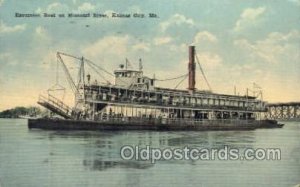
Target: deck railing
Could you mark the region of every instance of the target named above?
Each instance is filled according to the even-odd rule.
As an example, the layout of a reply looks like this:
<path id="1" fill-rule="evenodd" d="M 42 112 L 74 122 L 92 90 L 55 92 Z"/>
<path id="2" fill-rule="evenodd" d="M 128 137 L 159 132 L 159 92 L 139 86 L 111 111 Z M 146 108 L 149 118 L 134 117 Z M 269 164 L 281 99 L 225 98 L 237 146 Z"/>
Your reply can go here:
<path id="1" fill-rule="evenodd" d="M 65 113 L 65 114 L 70 115 L 72 111 L 72 108 L 67 105 L 60 100 L 53 96 L 49 94 L 48 93 L 48 97 L 42 96 L 44 95 L 39 95 L 39 101 L 37 102 L 42 103 L 46 103 L 51 105 Z"/>
<path id="2" fill-rule="evenodd" d="M 143 125 L 160 124 L 165 125 L 163 124 L 176 125 L 195 125 L 208 124 L 212 124 L 216 125 L 221 123 L 222 124 L 226 123 L 231 124 L 235 124 L 240 125 L 241 123 L 243 124 L 247 124 L 255 119 L 247 119 L 243 120 L 235 119 L 220 119 L 216 120 L 206 119 L 197 119 L 177 118 L 153 118 L 133 117 L 104 117 L 96 119 L 94 120 L 97 121 L 106 121 L 107 123 L 116 124 L 124 123 L 124 124 L 128 123 L 135 124 Z"/>
<path id="3" fill-rule="evenodd" d="M 177 108 L 186 108 L 197 109 L 210 110 L 214 109 L 223 110 L 236 110 L 236 111 L 240 110 L 254 112 L 265 112 L 268 110 L 264 107 L 242 106 L 219 105 L 205 104 L 206 103 L 200 104 L 193 103 L 191 104 L 187 103 L 183 103 L 177 102 L 177 103 L 159 102 L 155 101 L 155 102 L 148 101 L 128 100 L 123 100 L 119 99 L 115 100 L 105 99 L 94 98 L 90 95 L 86 95 L 86 101 L 93 103 L 93 102 L 97 103 L 98 102 L 106 102 L 113 105 L 133 105 L 149 107 L 155 107 L 160 108 L 158 107 Z"/>

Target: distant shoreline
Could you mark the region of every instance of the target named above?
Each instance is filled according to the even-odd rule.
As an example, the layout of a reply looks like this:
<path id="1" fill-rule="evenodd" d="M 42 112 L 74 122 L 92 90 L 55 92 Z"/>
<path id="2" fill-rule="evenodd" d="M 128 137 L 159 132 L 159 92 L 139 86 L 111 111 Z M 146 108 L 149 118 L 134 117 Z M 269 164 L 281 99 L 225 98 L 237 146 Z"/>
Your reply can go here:
<path id="1" fill-rule="evenodd" d="M 32 117 L 41 116 L 46 113 L 46 111 L 41 109 L 42 108 L 32 106 L 28 107 L 19 106 L 11 109 L 4 110 L 0 112 L 0 118 L 4 118 L 19 119 L 23 119 L 28 117 L 28 118 Z"/>

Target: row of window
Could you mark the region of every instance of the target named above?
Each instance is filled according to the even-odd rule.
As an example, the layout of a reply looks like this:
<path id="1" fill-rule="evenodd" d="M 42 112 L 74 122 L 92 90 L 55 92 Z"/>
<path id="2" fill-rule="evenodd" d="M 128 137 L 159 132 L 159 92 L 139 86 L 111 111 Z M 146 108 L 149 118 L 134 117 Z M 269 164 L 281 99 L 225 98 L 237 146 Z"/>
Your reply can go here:
<path id="1" fill-rule="evenodd" d="M 140 76 L 140 74 L 136 72 L 118 72 L 120 73 L 116 73 L 116 77 L 133 77 Z M 147 79 L 142 78 L 138 78 L 137 81 L 137 83 L 145 83 Z M 154 79 L 150 79 L 150 85 L 153 86 L 154 86 Z"/>
<path id="2" fill-rule="evenodd" d="M 116 73 L 116 77 L 134 77 L 139 75 L 139 73 L 133 72 L 119 72 L 121 73 Z"/>
<path id="3" fill-rule="evenodd" d="M 145 79 L 141 78 L 138 78 L 137 81 L 137 83 L 145 83 Z M 150 85 L 153 86 L 154 84 L 154 79 L 150 79 Z"/>

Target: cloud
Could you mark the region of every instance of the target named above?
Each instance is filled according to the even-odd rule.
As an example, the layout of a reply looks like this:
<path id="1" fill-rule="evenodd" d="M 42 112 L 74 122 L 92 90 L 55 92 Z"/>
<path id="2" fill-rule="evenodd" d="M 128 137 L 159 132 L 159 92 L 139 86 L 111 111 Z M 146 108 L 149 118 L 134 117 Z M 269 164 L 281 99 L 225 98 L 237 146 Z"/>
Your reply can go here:
<path id="1" fill-rule="evenodd" d="M 202 43 L 204 41 L 213 42 L 211 43 L 216 43 L 218 40 L 216 36 L 207 31 L 201 31 L 203 32 L 198 32 L 195 37 L 194 39 L 194 43 Z"/>
<path id="2" fill-rule="evenodd" d="M 300 32 L 296 30 L 293 30 L 288 33 L 273 32 L 268 35 L 264 40 L 260 40 L 255 42 L 251 42 L 245 39 L 234 40 L 234 45 L 240 49 L 244 50 L 251 58 L 256 59 L 260 59 L 266 62 L 271 63 L 277 63 L 284 62 L 284 59 L 288 59 L 296 61 L 299 57 L 299 48 L 300 36 Z"/>
<path id="3" fill-rule="evenodd" d="M 26 24 L 22 24 L 13 26 L 9 26 L 5 24 L 1 19 L 0 22 L 0 33 L 6 34 L 9 33 L 20 32 L 25 30 L 26 28 Z"/>
<path id="4" fill-rule="evenodd" d="M 83 3 L 80 5 L 79 5 L 77 9 L 73 9 L 73 10 L 66 4 L 64 4 L 59 2 L 55 2 L 48 5 L 44 8 L 38 7 L 35 12 L 38 13 L 62 13 L 71 12 L 76 13 L 87 12 L 92 11 L 96 9 L 96 6 L 88 2 Z"/>
<path id="5" fill-rule="evenodd" d="M 143 43 L 138 43 L 132 46 L 132 49 L 136 51 L 141 51 L 139 50 L 143 51 L 148 52 L 150 51 L 150 45 L 148 43 L 142 42 Z"/>
<path id="6" fill-rule="evenodd" d="M 95 8 L 95 6 L 90 3 L 84 2 L 86 3 L 84 3 L 78 7 L 78 11 L 80 12 L 84 12 L 93 11 Z"/>
<path id="7" fill-rule="evenodd" d="M 205 52 L 197 54 L 198 57 L 201 65 L 202 65 L 206 68 L 204 69 L 214 69 L 221 66 L 223 62 L 223 59 L 217 54 L 209 52 Z"/>
<path id="8" fill-rule="evenodd" d="M 0 53 L 0 62 L 3 62 L 1 63 L 0 64 L 5 65 L 5 64 L 10 65 L 14 65 L 18 64 L 18 62 L 14 57 L 14 55 L 10 52 L 3 52 L 5 53 Z M 0 65 L 0 69 L 1 71 L 1 67 Z"/>
<path id="9" fill-rule="evenodd" d="M 51 42 L 51 38 L 48 33 L 46 29 L 44 27 L 40 26 L 39 26 L 35 28 L 34 36 L 35 42 L 39 43 L 40 45 L 41 43 L 44 45 L 50 44 L 48 43 Z"/>
<path id="10" fill-rule="evenodd" d="M 172 38 L 170 37 L 156 37 L 158 38 L 154 38 L 154 45 L 162 45 L 170 43 L 172 40 Z"/>
<path id="11" fill-rule="evenodd" d="M 297 5 L 298 6 L 300 6 L 300 0 L 288 0 L 288 1 L 293 3 Z"/>
<path id="12" fill-rule="evenodd" d="M 87 56 L 92 58 L 97 57 L 101 52 L 101 54 L 112 55 L 123 55 L 127 53 L 129 44 L 128 44 L 130 39 L 128 35 L 124 35 L 126 36 L 107 36 L 98 40 L 94 43 L 88 46 L 83 49 L 83 54 L 87 55 Z"/>
<path id="13" fill-rule="evenodd" d="M 134 58 L 137 54 L 135 53 L 145 52 L 149 52 L 150 50 L 151 44 L 147 42 L 140 42 L 139 40 L 132 37 L 128 35 L 124 35 L 122 36 L 106 36 L 102 38 L 99 39 L 93 43 L 87 46 L 86 46 L 82 49 L 82 53 L 88 57 L 95 58 L 99 58 L 97 57 L 102 56 L 104 58 L 108 57 L 112 57 L 114 59 L 121 57 L 122 58 L 126 57 L 128 55 L 134 56 Z"/>
<path id="14" fill-rule="evenodd" d="M 38 7 L 35 11 L 35 13 L 39 14 L 43 12 L 42 8 L 40 7 Z"/>
<path id="15" fill-rule="evenodd" d="M 88 59 L 96 63 L 103 68 L 109 71 L 115 70 L 121 63 L 125 63 L 125 59 L 128 59 L 131 64 L 133 68 L 138 68 L 139 58 L 144 58 L 146 59 L 149 54 L 151 47 L 151 43 L 144 41 L 142 42 L 138 39 L 129 35 L 111 35 L 109 36 L 105 36 L 97 40 L 93 43 L 85 45 L 81 50 L 81 54 Z M 94 77 L 101 78 L 97 81 L 103 81 L 104 79 L 95 74 L 94 70 L 90 70 L 92 76 Z M 109 81 L 113 82 L 113 77 L 106 77 Z"/>
<path id="16" fill-rule="evenodd" d="M 184 15 L 179 14 L 176 14 L 172 15 L 169 19 L 165 21 L 160 23 L 160 28 L 162 32 L 164 32 L 172 26 L 175 25 L 179 26 L 180 25 L 186 25 L 190 27 L 194 26 L 195 24 L 193 19 L 185 17 Z"/>
<path id="17" fill-rule="evenodd" d="M 48 5 L 46 9 L 47 12 L 55 12 L 53 13 L 59 12 L 63 12 L 67 10 L 68 10 L 68 6 L 64 4 L 58 2 L 54 2 L 54 3 Z"/>
<path id="18" fill-rule="evenodd" d="M 55 2 L 50 4 L 45 8 L 38 7 L 35 12 L 38 13 L 64 13 L 69 11 L 69 7 L 68 5 L 57 2 Z"/>
<path id="19" fill-rule="evenodd" d="M 40 36 L 44 36 L 47 35 L 47 31 L 45 30 L 46 29 L 40 26 L 38 26 L 37 28 L 36 26 L 35 33 Z"/>
<path id="20" fill-rule="evenodd" d="M 0 7 L 4 2 L 4 0 L 0 0 Z"/>
<path id="21" fill-rule="evenodd" d="M 299 98 L 299 92 L 295 91 L 300 89 L 300 84 L 296 84 L 299 82 L 299 77 L 292 75 L 288 76 L 288 78 L 283 78 L 283 76 L 279 74 L 280 71 L 288 68 L 282 68 L 278 71 L 274 71 L 271 66 L 274 66 L 274 64 L 270 64 L 270 66 L 264 70 L 261 65 L 247 64 L 239 64 L 241 65 L 236 65 L 229 67 L 224 66 L 225 70 L 224 71 L 228 74 L 220 76 L 224 79 L 228 80 L 227 85 L 229 81 L 231 85 L 236 85 L 238 92 L 242 95 L 246 94 L 246 89 L 249 88 L 252 90 L 253 82 L 259 85 L 263 90 L 263 94 L 264 98 L 269 102 L 275 102 L 282 101 L 280 102 L 297 101 Z M 227 88 L 225 86 L 224 90 Z"/>
<path id="22" fill-rule="evenodd" d="M 248 8 L 244 10 L 240 16 L 240 17 L 237 21 L 233 30 L 237 32 L 240 32 L 250 27 L 251 27 L 255 26 L 259 24 L 261 20 L 261 16 L 265 13 L 266 9 L 265 7 L 260 7 L 256 8 Z"/>
<path id="23" fill-rule="evenodd" d="M 136 13 L 143 13 L 143 12 L 139 6 L 135 5 L 128 7 L 127 11 L 129 12 Z"/>
<path id="24" fill-rule="evenodd" d="M 265 47 L 262 46 L 257 44 L 251 44 L 248 40 L 244 39 L 242 39 L 234 41 L 234 45 L 237 47 L 238 47 L 247 51 L 250 52 L 249 54 L 251 58 L 255 58 L 258 57 L 264 60 L 264 61 L 272 63 L 276 63 L 277 62 L 275 58 L 273 53 L 266 53 L 266 51 Z M 269 50 L 274 51 L 275 51 L 272 45 L 272 49 Z M 278 49 L 277 50 L 278 52 Z"/>

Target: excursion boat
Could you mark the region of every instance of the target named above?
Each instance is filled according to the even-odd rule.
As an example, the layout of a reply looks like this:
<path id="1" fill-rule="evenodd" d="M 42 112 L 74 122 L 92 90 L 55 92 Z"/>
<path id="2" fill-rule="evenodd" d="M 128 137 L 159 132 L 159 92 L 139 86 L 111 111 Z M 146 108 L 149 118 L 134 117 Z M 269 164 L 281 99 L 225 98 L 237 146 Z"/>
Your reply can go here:
<path id="1" fill-rule="evenodd" d="M 59 117 L 47 117 L 36 119 L 28 119 L 28 128 L 71 130 L 185 130 L 251 130 L 259 128 L 281 128 L 283 125 L 274 120 L 266 119 L 264 114 L 267 112 L 266 102 L 262 101 L 262 92 L 260 89 L 253 91 L 253 95 L 246 94 L 242 96 L 234 94 L 233 95 L 214 93 L 211 89 L 207 90 L 199 90 L 195 87 L 196 83 L 196 62 L 205 81 L 210 88 L 196 53 L 194 46 L 190 46 L 188 52 L 189 56 L 188 71 L 186 74 L 176 77 L 162 80 L 155 77 L 151 78 L 143 74 L 143 68 L 141 59 L 140 59 L 138 68 L 134 68 L 126 58 L 125 64 L 121 64 L 112 74 L 97 64 L 83 57 L 78 57 L 59 52 L 57 54 L 58 63 L 56 67 L 61 67 L 65 73 L 69 84 L 74 94 L 75 102 L 73 107 L 68 106 L 63 100 L 54 96 L 51 91 L 65 89 L 56 82 L 55 89 L 49 89 L 47 96 L 40 95 L 38 103 Z M 63 58 L 72 58 L 79 62 L 80 66 L 76 84 Z M 174 88 L 165 88 L 156 86 L 156 82 L 176 80 L 181 80 Z M 106 81 L 104 84 L 97 81 L 91 81 L 91 74 L 86 74 L 85 67 L 91 69 Z M 178 85 L 182 83 L 186 79 L 188 79 L 188 89 L 177 89 Z M 107 78 L 109 75 L 114 77 L 114 84 L 110 83 Z"/>

